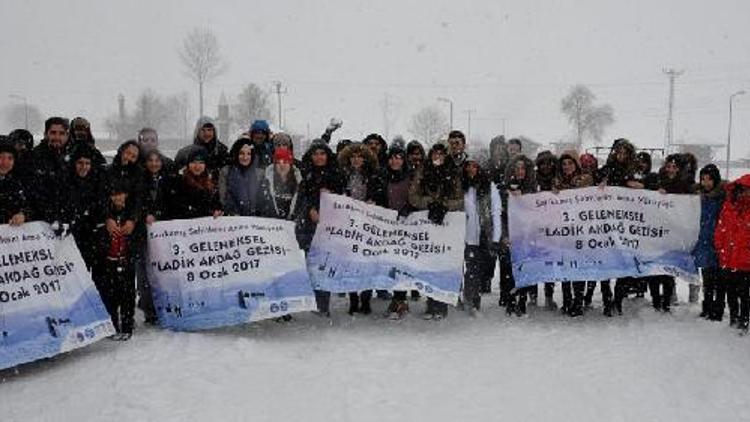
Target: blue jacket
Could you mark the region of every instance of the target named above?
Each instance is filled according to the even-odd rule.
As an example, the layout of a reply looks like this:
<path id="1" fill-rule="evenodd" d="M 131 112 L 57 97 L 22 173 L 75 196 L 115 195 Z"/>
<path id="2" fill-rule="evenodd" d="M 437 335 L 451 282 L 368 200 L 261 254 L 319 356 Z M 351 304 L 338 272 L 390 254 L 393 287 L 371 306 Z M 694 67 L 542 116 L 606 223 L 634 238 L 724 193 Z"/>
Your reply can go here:
<path id="1" fill-rule="evenodd" d="M 692 253 L 696 267 L 705 268 L 714 268 L 718 267 L 718 260 L 714 246 L 714 235 L 715 229 L 724 199 L 724 191 L 722 186 L 717 186 L 717 188 L 710 192 L 701 194 L 701 208 L 700 229 L 698 241 Z"/>

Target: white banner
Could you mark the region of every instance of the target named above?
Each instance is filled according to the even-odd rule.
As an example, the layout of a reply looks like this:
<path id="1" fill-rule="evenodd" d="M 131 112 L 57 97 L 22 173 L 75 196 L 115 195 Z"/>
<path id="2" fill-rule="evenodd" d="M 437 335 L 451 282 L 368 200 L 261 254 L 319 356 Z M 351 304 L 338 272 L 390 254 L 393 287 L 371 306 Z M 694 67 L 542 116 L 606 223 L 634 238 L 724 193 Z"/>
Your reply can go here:
<path id="1" fill-rule="evenodd" d="M 48 224 L 40 222 L 31 222 L 18 227 L 0 225 L 0 369 L 51 356 L 90 344 L 115 333 L 113 325 L 87 270 L 72 236 L 62 238 L 56 237 Z"/>
<path id="2" fill-rule="evenodd" d="M 320 218 L 308 257 L 308 269 L 316 289 L 337 292 L 348 292 L 372 289 L 395 290 L 418 290 L 425 295 L 446 303 L 457 303 L 463 277 L 463 260 L 465 229 L 465 214 L 461 212 L 447 212 L 443 225 L 437 225 L 428 220 L 426 211 L 412 213 L 405 219 L 399 220 L 396 211 L 354 200 L 345 196 L 323 193 L 320 202 Z"/>
<path id="3" fill-rule="evenodd" d="M 181 330 L 197 330 L 243 323 L 316 309 L 314 296 L 306 269 L 304 255 L 296 242 L 294 223 L 289 221 L 254 217 L 221 217 L 217 219 L 207 217 L 191 220 L 175 220 L 155 223 L 149 227 L 148 246 L 150 261 L 148 267 L 154 300 L 160 324 L 169 328 Z"/>
<path id="4" fill-rule="evenodd" d="M 696 195 L 671 195 L 652 191 L 613 187 L 604 188 L 592 187 L 562 191 L 557 194 L 547 192 L 509 197 L 509 225 L 513 271 L 517 287 L 552 281 L 598 280 L 620 277 L 667 274 L 693 280 L 698 276 L 691 252 L 698 238 L 700 215 L 700 198 Z"/>

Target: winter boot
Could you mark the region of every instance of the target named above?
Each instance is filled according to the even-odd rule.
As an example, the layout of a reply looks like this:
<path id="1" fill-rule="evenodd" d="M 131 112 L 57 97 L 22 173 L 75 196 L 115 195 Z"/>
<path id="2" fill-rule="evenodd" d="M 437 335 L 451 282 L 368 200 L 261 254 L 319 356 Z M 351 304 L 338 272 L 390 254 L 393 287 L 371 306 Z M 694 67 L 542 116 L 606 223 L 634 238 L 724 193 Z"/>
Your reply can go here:
<path id="1" fill-rule="evenodd" d="M 349 293 L 350 304 L 348 312 L 349 315 L 353 315 L 356 313 L 360 312 L 359 301 L 359 294 L 356 292 L 352 292 L 354 293 Z"/>
<path id="2" fill-rule="evenodd" d="M 419 291 L 415 290 L 412 290 L 410 293 L 412 302 L 413 301 L 417 301 L 420 299 L 420 295 Z"/>
<path id="3" fill-rule="evenodd" d="M 656 311 L 660 311 L 662 307 L 662 299 L 661 294 L 660 296 L 658 292 L 652 292 L 652 306 Z"/>
<path id="4" fill-rule="evenodd" d="M 707 319 L 712 319 L 711 316 L 711 303 L 706 300 L 705 300 L 701 302 L 701 312 L 699 316 L 700 318 Z"/>
<path id="5" fill-rule="evenodd" d="M 365 315 L 368 315 L 372 313 L 371 307 L 370 304 L 370 295 L 365 293 L 363 293 L 361 298 L 360 307 L 360 312 Z"/>

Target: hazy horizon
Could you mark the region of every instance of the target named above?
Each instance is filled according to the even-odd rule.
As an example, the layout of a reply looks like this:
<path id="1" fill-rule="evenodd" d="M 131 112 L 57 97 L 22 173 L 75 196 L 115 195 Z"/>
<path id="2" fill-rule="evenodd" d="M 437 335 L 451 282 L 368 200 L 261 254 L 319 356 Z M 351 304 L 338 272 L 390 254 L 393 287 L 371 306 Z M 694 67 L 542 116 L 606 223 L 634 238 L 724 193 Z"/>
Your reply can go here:
<path id="1" fill-rule="evenodd" d="M 572 132 L 560 110 L 560 101 L 572 84 L 588 85 L 601 102 L 613 105 L 616 121 L 605 133 L 605 146 L 614 138 L 627 137 L 642 146 L 661 146 L 664 140 L 669 85 L 662 68 L 683 69 L 676 85 L 674 132 L 675 142 L 726 143 L 729 94 L 750 87 L 750 43 L 746 20 L 750 13 L 750 3 L 741 1 L 675 1 L 649 2 L 581 1 L 573 7 L 563 1 L 498 2 L 394 1 L 260 2 L 223 1 L 210 4 L 195 1 L 127 2 L 65 1 L 4 1 L 0 27 L 0 44 L 6 60 L 0 80 L 0 107 L 19 101 L 10 95 L 25 96 L 46 115 L 87 116 L 97 132 L 105 132 L 104 119 L 117 111 L 116 95 L 123 93 L 131 106 L 138 94 L 148 87 L 163 95 L 188 92 L 197 119 L 197 86 L 184 75 L 176 51 L 186 32 L 197 25 L 213 29 L 229 69 L 206 87 L 206 114 L 214 115 L 221 92 L 232 98 L 250 81 L 271 92 L 273 80 L 281 80 L 288 93 L 282 97 L 288 131 L 316 136 L 333 116 L 343 118 L 344 126 L 336 136 L 358 139 L 371 132 L 386 133 L 381 103 L 386 95 L 391 104 L 388 136 L 413 137 L 406 129 L 413 113 L 432 104 L 448 112 L 447 105 L 436 101 L 437 96 L 451 98 L 455 104 L 455 128 L 467 131 L 466 109 L 473 109 L 471 137 L 487 142 L 502 131 L 502 119 L 506 119 L 507 136 L 524 135 L 544 144 L 568 138 Z M 736 99 L 733 135 L 733 158 L 750 156 L 750 95 Z M 271 97 L 271 112 L 276 117 L 276 96 Z"/>

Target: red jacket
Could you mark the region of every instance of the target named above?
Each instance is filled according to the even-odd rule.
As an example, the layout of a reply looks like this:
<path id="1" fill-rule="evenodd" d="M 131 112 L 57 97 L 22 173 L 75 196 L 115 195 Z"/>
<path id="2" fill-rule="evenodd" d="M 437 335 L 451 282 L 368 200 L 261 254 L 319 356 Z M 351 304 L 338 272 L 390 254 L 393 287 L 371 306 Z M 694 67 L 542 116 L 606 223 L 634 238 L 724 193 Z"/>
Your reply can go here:
<path id="1" fill-rule="evenodd" d="M 714 243 L 720 266 L 724 268 L 750 272 L 750 198 L 741 201 L 737 200 L 735 192 L 738 185 L 750 190 L 750 173 L 726 185 L 727 196 L 720 213 L 714 237 Z"/>

